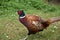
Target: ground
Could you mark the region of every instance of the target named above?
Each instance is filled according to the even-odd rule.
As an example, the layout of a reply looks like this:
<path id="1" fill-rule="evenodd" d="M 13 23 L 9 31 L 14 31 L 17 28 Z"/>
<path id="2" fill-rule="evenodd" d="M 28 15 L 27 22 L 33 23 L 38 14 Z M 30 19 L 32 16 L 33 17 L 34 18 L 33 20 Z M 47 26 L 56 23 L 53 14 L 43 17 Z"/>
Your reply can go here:
<path id="1" fill-rule="evenodd" d="M 0 40 L 18 40 L 25 37 L 27 35 L 28 31 L 26 27 L 19 22 L 18 17 L 18 15 L 15 11 L 13 15 L 13 13 L 11 14 L 6 14 L 7 16 L 2 15 L 1 17 L 0 15 Z M 48 28 L 41 32 L 37 33 L 33 35 L 30 35 L 27 40 L 60 40 L 60 22 L 56 22 L 58 23 L 51 24 Z M 44 13 L 43 11 L 37 10 L 29 10 L 25 11 L 26 14 L 30 14 L 37 15 L 43 18 L 43 19 L 47 19 L 52 17 L 52 18 L 60 16 L 60 11 L 50 12 Z"/>

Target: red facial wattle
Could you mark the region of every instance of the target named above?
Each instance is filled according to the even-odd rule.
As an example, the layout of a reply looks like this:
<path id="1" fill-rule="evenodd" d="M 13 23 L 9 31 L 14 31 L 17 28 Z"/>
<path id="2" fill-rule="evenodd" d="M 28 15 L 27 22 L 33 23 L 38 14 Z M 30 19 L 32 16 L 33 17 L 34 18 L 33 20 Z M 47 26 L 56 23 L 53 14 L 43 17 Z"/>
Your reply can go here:
<path id="1" fill-rule="evenodd" d="M 17 11 L 19 16 L 20 15 L 22 14 L 22 11 L 20 10 Z"/>

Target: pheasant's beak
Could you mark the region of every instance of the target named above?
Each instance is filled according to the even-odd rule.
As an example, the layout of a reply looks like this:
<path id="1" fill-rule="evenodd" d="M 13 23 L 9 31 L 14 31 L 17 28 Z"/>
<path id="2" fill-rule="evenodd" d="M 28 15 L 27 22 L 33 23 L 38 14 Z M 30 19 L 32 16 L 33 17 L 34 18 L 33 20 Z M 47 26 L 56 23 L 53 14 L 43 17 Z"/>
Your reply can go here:
<path id="1" fill-rule="evenodd" d="M 17 12 L 16 13 L 17 15 Z"/>
<path id="2" fill-rule="evenodd" d="M 19 11 L 18 11 L 15 13 L 19 15 Z"/>

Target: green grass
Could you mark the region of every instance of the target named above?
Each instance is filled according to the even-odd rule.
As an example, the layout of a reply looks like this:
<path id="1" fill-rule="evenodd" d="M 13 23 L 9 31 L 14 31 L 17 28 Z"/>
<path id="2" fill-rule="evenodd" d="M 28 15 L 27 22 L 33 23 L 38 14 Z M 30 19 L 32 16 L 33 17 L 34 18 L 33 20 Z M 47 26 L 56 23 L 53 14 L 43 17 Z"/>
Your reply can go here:
<path id="1" fill-rule="evenodd" d="M 43 18 L 43 19 L 47 19 L 53 17 L 51 18 L 60 16 L 60 6 L 56 5 L 50 5 L 44 2 L 44 0 L 37 0 L 39 1 L 35 0 L 24 0 L 26 1 L 22 0 L 16 0 L 18 1 L 14 0 L 1 0 L 0 3 L 0 40 L 18 40 L 25 37 L 27 35 L 28 31 L 26 27 L 19 22 L 18 18 L 18 14 L 16 13 L 18 9 L 23 9 L 24 10 L 26 14 L 37 15 Z M 60 22 L 57 22 L 57 28 L 54 28 L 55 24 L 51 24 L 48 28 L 41 32 L 37 33 L 33 35 L 30 35 L 27 40 L 60 40 Z M 53 31 L 55 32 L 52 32 Z"/>
<path id="2" fill-rule="evenodd" d="M 25 27 L 20 23 L 18 19 L 18 14 L 17 16 L 16 12 L 9 14 L 4 15 L 6 16 L 1 15 L 3 16 L 0 16 L 0 40 L 18 40 L 25 37 L 26 36 L 28 32 L 26 27 Z M 56 25 L 52 24 L 46 29 L 42 32 L 36 33 L 38 34 L 30 35 L 27 40 L 60 40 L 60 23 L 58 21 L 57 25 L 58 23 L 57 27 L 59 28 L 55 29 L 54 30 L 54 26 Z M 58 13 L 54 12 L 51 12 L 45 13 L 39 10 L 27 10 L 29 11 L 25 11 L 25 13 L 30 14 L 41 16 L 43 19 L 51 18 L 52 17 L 56 17 L 60 16 L 59 11 Z M 55 30 L 54 31 L 54 32 L 51 31 Z M 8 37 L 7 38 L 7 36 L 8 36 Z"/>

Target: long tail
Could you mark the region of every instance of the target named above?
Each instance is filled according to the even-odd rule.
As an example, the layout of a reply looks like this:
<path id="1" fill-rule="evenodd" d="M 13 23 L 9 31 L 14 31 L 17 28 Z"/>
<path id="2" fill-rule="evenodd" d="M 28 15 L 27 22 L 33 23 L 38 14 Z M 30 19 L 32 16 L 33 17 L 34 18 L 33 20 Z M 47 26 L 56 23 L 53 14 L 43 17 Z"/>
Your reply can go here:
<path id="1" fill-rule="evenodd" d="M 43 19 L 42 23 L 44 27 L 45 28 L 49 27 L 50 24 L 56 22 L 60 21 L 60 17 L 55 17 L 57 18 L 50 18 L 45 21 Z"/>
<path id="2" fill-rule="evenodd" d="M 60 15 L 59 17 L 53 18 L 48 19 L 46 22 L 50 24 L 56 22 L 60 21 Z"/>

